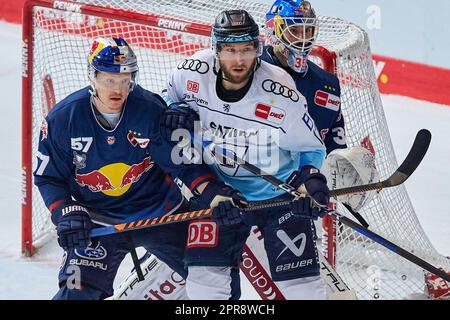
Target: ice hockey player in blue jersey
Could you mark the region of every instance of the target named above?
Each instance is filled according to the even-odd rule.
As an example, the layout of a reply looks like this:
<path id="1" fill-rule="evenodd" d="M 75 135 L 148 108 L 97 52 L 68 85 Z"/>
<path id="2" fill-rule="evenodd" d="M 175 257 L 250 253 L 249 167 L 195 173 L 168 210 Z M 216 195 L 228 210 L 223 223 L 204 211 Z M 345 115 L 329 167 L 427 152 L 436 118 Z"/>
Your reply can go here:
<path id="1" fill-rule="evenodd" d="M 113 282 L 119 266 L 126 254 L 141 245 L 160 258 L 181 275 L 186 276 L 183 264 L 187 226 L 182 223 L 91 239 L 90 231 L 96 227 L 163 215 L 184 210 L 184 202 L 179 190 L 168 175 L 160 168 L 169 162 L 164 156 L 171 154 L 158 137 L 160 116 L 167 105 L 158 95 L 144 89 L 136 83 L 138 71 L 137 57 L 123 38 L 98 38 L 93 42 L 89 55 L 88 77 L 91 85 L 69 95 L 51 110 L 43 123 L 40 136 L 37 167 L 34 173 L 35 182 L 51 215 L 51 219 L 56 227 L 59 245 L 64 249 L 64 257 L 59 275 L 59 290 L 53 299 L 103 299 L 113 294 Z M 182 179 L 188 183 L 195 182 L 189 178 L 190 171 L 186 171 Z M 169 165 L 165 168 L 172 174 L 177 167 Z M 196 181 L 201 183 L 201 175 L 196 174 Z"/>
<path id="2" fill-rule="evenodd" d="M 212 34 L 213 50 L 202 50 L 180 63 L 170 78 L 167 88 L 168 99 L 173 102 L 162 118 L 167 140 L 171 138 L 172 130 L 186 127 L 184 119 L 197 113 L 200 123 L 203 142 L 218 145 L 282 180 L 299 188 L 303 183 L 316 204 L 308 197 L 293 202 L 292 206 L 284 209 L 269 209 L 241 214 L 238 206 L 246 201 L 281 199 L 292 199 L 282 190 L 274 187 L 263 179 L 252 174 L 238 164 L 218 158 L 210 148 L 205 148 L 205 160 L 220 179 L 228 185 L 217 195 L 219 181 L 213 180 L 194 189 L 191 205 L 203 208 L 213 207 L 213 221 L 193 221 L 190 226 L 186 258 L 189 274 L 186 280 L 186 289 L 190 299 L 235 299 L 239 297 L 239 267 L 243 247 L 252 225 L 258 225 L 263 236 L 272 277 L 287 299 L 326 299 L 325 285 L 319 274 L 317 250 L 311 232 L 312 220 L 324 215 L 323 207 L 328 204 L 329 192 L 325 178 L 319 171 L 325 155 L 325 147 L 307 111 L 306 99 L 295 88 L 295 84 L 291 77 L 282 69 L 260 60 L 262 50 L 258 25 L 245 10 L 228 10 L 220 13 L 214 22 Z"/>
<path id="3" fill-rule="evenodd" d="M 262 60 L 281 67 L 291 75 L 295 82 L 298 90 L 306 97 L 308 105 L 308 111 L 314 120 L 327 149 L 327 155 L 334 150 L 347 148 L 344 123 L 340 105 L 340 90 L 339 79 L 334 75 L 324 70 L 308 59 L 315 43 L 319 32 L 319 27 L 315 12 L 308 1 L 300 0 L 276 0 L 266 15 L 266 45 L 263 51 Z"/>

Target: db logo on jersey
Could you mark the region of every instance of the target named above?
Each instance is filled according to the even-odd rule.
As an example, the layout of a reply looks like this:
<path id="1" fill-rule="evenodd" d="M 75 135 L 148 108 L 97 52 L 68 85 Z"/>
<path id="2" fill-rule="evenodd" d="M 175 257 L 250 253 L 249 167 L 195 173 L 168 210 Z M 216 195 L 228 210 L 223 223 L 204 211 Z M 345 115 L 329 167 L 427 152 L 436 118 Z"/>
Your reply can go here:
<path id="1" fill-rule="evenodd" d="M 315 100 L 314 100 L 317 105 L 334 111 L 338 111 L 340 106 L 340 99 L 338 96 L 324 92 L 319 90 L 320 91 L 317 91 L 315 96 Z"/>
<path id="2" fill-rule="evenodd" d="M 189 226 L 189 233 L 187 245 L 187 248 L 198 247 L 213 247 L 217 246 L 218 234 L 218 228 L 216 223 L 209 220 L 196 220 L 198 221 L 191 222 Z"/>
<path id="3" fill-rule="evenodd" d="M 279 125 L 283 123 L 285 117 L 285 113 L 284 110 L 262 104 L 258 104 L 256 107 L 255 111 L 255 115 L 260 118 L 264 119 L 268 121 Z"/>
<path id="4" fill-rule="evenodd" d="M 195 93 L 198 93 L 199 89 L 199 84 L 196 82 L 189 80 L 187 82 L 187 90 Z"/>

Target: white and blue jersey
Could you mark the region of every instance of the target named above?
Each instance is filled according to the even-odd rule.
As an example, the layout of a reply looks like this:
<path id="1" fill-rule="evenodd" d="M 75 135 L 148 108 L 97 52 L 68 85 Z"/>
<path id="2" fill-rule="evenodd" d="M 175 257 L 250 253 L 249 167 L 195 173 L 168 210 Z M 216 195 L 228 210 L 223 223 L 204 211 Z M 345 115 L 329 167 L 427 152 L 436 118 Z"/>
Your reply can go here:
<path id="1" fill-rule="evenodd" d="M 308 106 L 308 112 L 314 120 L 316 126 L 327 149 L 327 154 L 336 149 L 342 149 L 347 147 L 344 123 L 344 118 L 341 111 L 341 93 L 339 79 L 334 75 L 324 70 L 312 62 L 308 61 L 308 69 L 306 73 L 301 74 L 294 71 L 288 67 L 283 67 L 279 60 L 275 55 L 272 47 L 264 47 L 263 54 L 261 59 L 271 64 L 282 68 L 291 75 L 295 83 L 297 90 L 306 98 Z"/>
<path id="2" fill-rule="evenodd" d="M 174 102 L 185 101 L 200 117 L 203 140 L 211 141 L 227 150 L 228 154 L 232 153 L 283 181 L 287 179 L 293 171 L 305 165 L 311 165 L 320 169 L 325 155 L 325 147 L 312 119 L 307 111 L 306 98 L 296 90 L 294 80 L 283 70 L 263 61 L 254 73 L 249 89 L 243 98 L 238 101 L 232 102 L 219 98 L 216 87 L 218 77 L 215 69 L 215 54 L 210 50 L 201 50 L 188 59 L 182 61 L 169 79 L 167 90 L 168 99 Z M 222 180 L 241 192 L 250 201 L 269 199 L 285 193 L 234 163 L 214 157 L 206 147 L 205 160 Z"/>

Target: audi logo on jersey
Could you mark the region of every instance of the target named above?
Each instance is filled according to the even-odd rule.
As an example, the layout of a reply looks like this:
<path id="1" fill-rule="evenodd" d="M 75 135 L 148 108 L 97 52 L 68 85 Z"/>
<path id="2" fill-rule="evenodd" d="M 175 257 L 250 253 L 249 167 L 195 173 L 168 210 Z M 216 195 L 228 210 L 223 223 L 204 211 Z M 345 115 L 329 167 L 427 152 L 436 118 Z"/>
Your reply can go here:
<path id="1" fill-rule="evenodd" d="M 186 59 L 180 63 L 177 67 L 178 70 L 186 70 L 200 73 L 201 74 L 205 74 L 209 71 L 209 67 L 208 63 L 205 62 L 197 59 Z"/>
<path id="2" fill-rule="evenodd" d="M 275 94 L 276 95 L 280 95 L 286 98 L 288 98 L 295 102 L 299 102 L 300 98 L 298 94 L 295 90 L 290 89 L 289 87 L 285 86 L 278 82 L 273 81 L 269 79 L 267 79 L 263 82 L 262 87 L 266 92 L 270 92 Z"/>

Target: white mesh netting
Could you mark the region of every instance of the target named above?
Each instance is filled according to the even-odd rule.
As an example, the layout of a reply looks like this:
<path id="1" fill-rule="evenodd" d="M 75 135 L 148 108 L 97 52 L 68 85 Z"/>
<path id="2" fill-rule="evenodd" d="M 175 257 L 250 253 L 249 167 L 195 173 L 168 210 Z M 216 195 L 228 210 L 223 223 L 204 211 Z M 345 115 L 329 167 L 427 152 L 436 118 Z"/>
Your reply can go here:
<path id="1" fill-rule="evenodd" d="M 108 18 L 36 6 L 33 10 L 33 39 L 34 47 L 32 51 L 34 67 L 32 73 L 33 159 L 36 152 L 41 124 L 44 114 L 44 80 L 48 75 L 52 80 L 56 102 L 72 92 L 88 84 L 86 58 L 92 38 L 99 36 L 122 36 L 132 45 L 138 57 L 140 67 L 139 82 L 148 89 L 158 92 L 164 87 L 166 78 L 181 58 L 210 45 L 209 37 L 164 28 L 123 21 L 120 14 Z M 349 145 L 359 144 L 362 139 L 369 137 L 376 152 L 376 165 L 382 178 L 386 178 L 398 167 L 378 90 L 367 34 L 359 27 L 336 18 L 320 17 L 320 28 L 318 44 L 337 54 L 336 63 L 342 89 L 342 107 L 345 118 Z M 360 299 L 394 299 L 405 298 L 414 293 L 423 293 L 425 285 L 423 271 L 414 265 L 346 227 L 337 225 L 337 270 L 350 287 L 356 290 Z M 449 261 L 437 253 L 426 236 L 416 216 L 410 200 L 404 187 L 383 190 L 361 213 L 369 223 L 372 230 L 437 266 L 441 266 L 449 270 Z M 254 17 L 258 24 L 263 25 L 268 5 L 250 2 L 217 0 L 213 2 L 202 0 L 183 1 L 177 0 L 166 1 L 138 0 L 131 1 L 119 0 L 87 0 L 77 2 L 123 9 L 144 14 L 152 14 L 209 24 L 220 10 L 228 8 L 242 8 L 248 10 Z M 35 186 L 33 192 L 33 243 L 38 244 L 52 229 L 48 213 Z"/>

